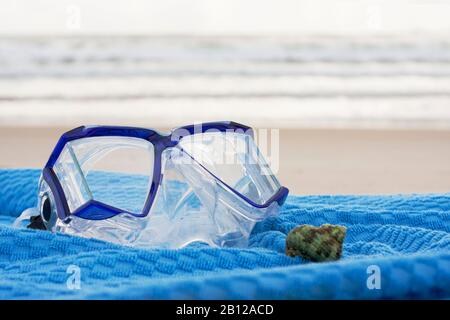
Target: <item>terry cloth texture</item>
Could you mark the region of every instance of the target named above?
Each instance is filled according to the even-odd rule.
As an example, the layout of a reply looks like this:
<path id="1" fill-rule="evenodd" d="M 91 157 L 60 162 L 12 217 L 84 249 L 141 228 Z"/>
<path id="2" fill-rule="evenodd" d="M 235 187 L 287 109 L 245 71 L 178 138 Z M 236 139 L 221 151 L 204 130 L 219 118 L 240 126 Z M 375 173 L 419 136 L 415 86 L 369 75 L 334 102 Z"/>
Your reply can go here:
<path id="1" fill-rule="evenodd" d="M 450 298 L 450 194 L 379 196 L 290 196 L 279 215 L 257 224 L 251 236 L 249 249 L 221 249 L 199 244 L 176 250 L 158 249 L 145 250 L 116 245 L 110 243 L 36 230 L 14 229 L 10 225 L 24 209 L 35 205 L 39 170 L 0 170 L 0 299 L 65 299 L 69 298 L 118 299 L 249 299 L 318 299 L 435 298 Z M 287 257 L 284 252 L 286 236 L 291 229 L 300 224 L 322 225 L 326 223 L 346 225 L 347 230 L 342 259 L 338 262 L 308 263 L 298 258 Z M 75 264 L 81 271 L 81 288 L 73 291 L 66 285 Z M 373 272 L 380 271 L 381 289 L 373 289 Z"/>

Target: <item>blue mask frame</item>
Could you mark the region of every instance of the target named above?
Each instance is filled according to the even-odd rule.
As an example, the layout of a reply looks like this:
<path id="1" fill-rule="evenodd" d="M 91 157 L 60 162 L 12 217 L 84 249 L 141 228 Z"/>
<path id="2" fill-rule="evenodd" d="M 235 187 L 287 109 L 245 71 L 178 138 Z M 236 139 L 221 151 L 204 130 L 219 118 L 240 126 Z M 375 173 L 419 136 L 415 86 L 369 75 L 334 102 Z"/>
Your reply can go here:
<path id="1" fill-rule="evenodd" d="M 170 134 L 163 134 L 151 129 L 134 127 L 116 126 L 82 126 L 74 129 L 63 134 L 59 140 L 42 172 L 42 177 L 48 185 L 54 196 L 56 209 L 59 219 L 67 222 L 71 215 L 90 220 L 101 220 L 110 218 L 121 213 L 126 213 L 136 217 L 146 217 L 150 211 L 162 179 L 161 172 L 161 155 L 165 149 L 176 146 L 183 136 L 201 133 L 211 130 L 222 132 L 228 132 L 232 131 L 250 135 L 253 139 L 254 133 L 250 127 L 234 122 L 229 121 L 227 122 L 218 122 L 206 123 L 199 125 L 190 125 L 174 129 Z M 155 153 L 154 169 L 152 182 L 144 206 L 142 213 L 138 214 L 126 211 L 109 205 L 93 199 L 90 200 L 73 212 L 70 212 L 66 197 L 62 187 L 53 169 L 54 165 L 61 153 L 64 147 L 68 142 L 79 139 L 91 137 L 103 137 L 106 136 L 114 136 L 138 138 L 148 141 L 153 144 Z M 202 166 L 206 170 L 217 179 L 226 185 L 232 192 L 252 206 L 256 208 L 267 208 L 275 201 L 281 206 L 285 201 L 289 192 L 287 188 L 281 186 L 278 190 L 270 199 L 263 204 L 257 204 L 228 185 L 221 179 Z"/>

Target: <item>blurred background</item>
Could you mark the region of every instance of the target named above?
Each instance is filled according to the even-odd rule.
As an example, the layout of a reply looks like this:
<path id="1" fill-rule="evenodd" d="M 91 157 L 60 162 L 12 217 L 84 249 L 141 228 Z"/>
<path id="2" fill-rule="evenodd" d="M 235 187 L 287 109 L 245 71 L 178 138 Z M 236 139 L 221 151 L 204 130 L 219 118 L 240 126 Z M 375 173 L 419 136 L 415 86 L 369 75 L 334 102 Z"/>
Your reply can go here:
<path id="1" fill-rule="evenodd" d="M 84 124 L 123 124 L 165 129 L 185 124 L 217 120 L 233 120 L 259 128 L 280 129 L 279 179 L 296 194 L 372 194 L 450 191 L 450 3 L 446 0 L 333 0 L 126 0 L 72 0 L 0 0 L 0 168 L 43 167 L 60 134 L 69 129 Z"/>

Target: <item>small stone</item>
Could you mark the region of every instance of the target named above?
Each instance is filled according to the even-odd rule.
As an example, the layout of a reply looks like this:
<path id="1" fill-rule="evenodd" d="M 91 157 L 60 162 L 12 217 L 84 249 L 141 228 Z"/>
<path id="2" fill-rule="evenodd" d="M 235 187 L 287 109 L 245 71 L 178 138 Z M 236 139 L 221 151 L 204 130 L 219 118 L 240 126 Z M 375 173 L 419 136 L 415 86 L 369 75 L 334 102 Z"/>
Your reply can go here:
<path id="1" fill-rule="evenodd" d="M 286 240 L 286 255 L 293 257 L 299 256 L 307 260 L 315 262 L 335 261 L 341 258 L 344 239 L 346 235 L 346 226 L 324 224 L 323 226 L 317 227 L 310 225 L 300 225 L 290 231 Z"/>

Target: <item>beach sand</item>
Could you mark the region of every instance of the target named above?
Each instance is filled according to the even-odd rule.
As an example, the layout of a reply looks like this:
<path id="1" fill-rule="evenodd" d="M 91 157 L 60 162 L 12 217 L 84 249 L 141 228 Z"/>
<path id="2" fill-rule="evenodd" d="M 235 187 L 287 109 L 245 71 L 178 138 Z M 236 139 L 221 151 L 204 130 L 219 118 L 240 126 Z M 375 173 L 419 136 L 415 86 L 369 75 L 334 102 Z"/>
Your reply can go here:
<path id="1" fill-rule="evenodd" d="M 290 188 L 292 194 L 384 194 L 450 192 L 450 131 L 400 130 L 356 130 L 282 129 L 280 133 L 280 168 L 278 176 L 283 184 Z M 13 128 L 1 127 L 0 132 L 0 168 L 41 168 L 45 163 L 59 136 L 70 128 Z"/>

